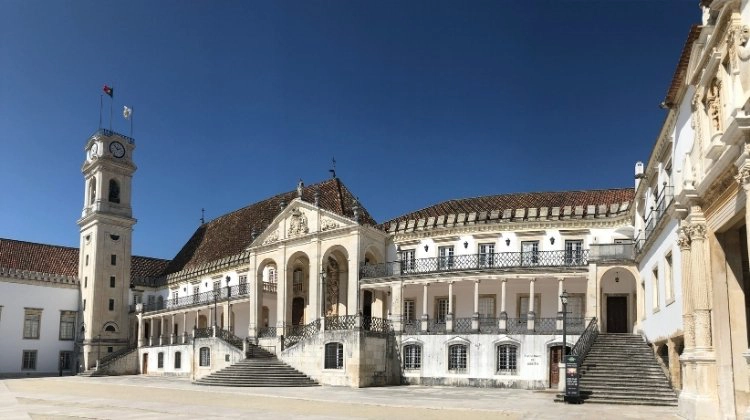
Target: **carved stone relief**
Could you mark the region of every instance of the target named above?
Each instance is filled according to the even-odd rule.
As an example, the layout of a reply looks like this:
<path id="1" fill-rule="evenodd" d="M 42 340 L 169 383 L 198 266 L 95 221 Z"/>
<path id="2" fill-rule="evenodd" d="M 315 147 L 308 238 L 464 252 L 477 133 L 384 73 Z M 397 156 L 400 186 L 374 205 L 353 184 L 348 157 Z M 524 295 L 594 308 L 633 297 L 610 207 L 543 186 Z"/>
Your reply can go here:
<path id="1" fill-rule="evenodd" d="M 274 231 L 270 233 L 268 237 L 263 241 L 263 245 L 269 244 L 278 241 L 279 234 L 278 236 L 278 230 L 274 230 Z"/>
<path id="2" fill-rule="evenodd" d="M 746 25 L 733 27 L 734 42 L 729 45 L 735 48 L 735 54 L 731 54 L 734 52 L 730 49 L 731 58 L 735 60 L 735 55 L 738 60 L 735 68 L 739 71 L 740 77 L 740 82 L 745 94 L 750 93 L 750 47 L 749 43 L 750 39 L 750 28 Z"/>
<path id="3" fill-rule="evenodd" d="M 320 231 L 325 231 L 335 229 L 339 227 L 338 223 L 330 219 L 323 219 L 321 222 L 321 226 Z"/>
<path id="4" fill-rule="evenodd" d="M 293 209 L 289 221 L 288 237 L 294 237 L 299 236 L 305 234 L 309 232 L 309 230 L 306 216 L 305 216 L 304 212 L 299 209 Z"/>

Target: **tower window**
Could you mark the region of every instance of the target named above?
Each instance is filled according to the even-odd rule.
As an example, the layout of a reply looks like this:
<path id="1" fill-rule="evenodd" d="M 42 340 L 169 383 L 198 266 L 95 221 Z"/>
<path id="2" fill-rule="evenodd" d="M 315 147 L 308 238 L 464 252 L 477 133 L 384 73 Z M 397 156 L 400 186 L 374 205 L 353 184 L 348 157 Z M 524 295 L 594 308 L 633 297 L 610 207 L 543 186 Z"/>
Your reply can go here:
<path id="1" fill-rule="evenodd" d="M 118 182 L 113 179 L 112 178 L 109 182 L 109 196 L 108 198 L 109 202 L 118 203 L 120 203 L 120 188 Z"/>
<path id="2" fill-rule="evenodd" d="M 85 255 L 85 265 L 88 266 L 89 264 L 89 255 Z"/>
<path id="3" fill-rule="evenodd" d="M 84 277 L 84 288 L 88 287 L 87 286 L 87 277 Z"/>
<path id="4" fill-rule="evenodd" d="M 111 265 L 116 265 L 117 260 L 117 256 L 114 254 L 112 254 L 111 257 Z"/>
<path id="5" fill-rule="evenodd" d="M 114 310 L 114 303 L 115 303 L 114 299 L 109 299 L 109 310 L 112 311 Z"/>
<path id="6" fill-rule="evenodd" d="M 115 287 L 115 276 L 110 276 L 110 287 L 113 288 Z"/>

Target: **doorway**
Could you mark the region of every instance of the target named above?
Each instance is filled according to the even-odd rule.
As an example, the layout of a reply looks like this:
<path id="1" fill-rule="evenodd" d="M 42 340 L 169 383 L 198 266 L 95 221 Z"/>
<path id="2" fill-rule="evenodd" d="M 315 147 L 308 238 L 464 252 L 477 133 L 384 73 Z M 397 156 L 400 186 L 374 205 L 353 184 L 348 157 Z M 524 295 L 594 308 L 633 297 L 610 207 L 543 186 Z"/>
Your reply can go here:
<path id="1" fill-rule="evenodd" d="M 147 374 L 148 372 L 148 353 L 144 353 L 143 355 L 142 366 L 142 374 Z"/>
<path id="2" fill-rule="evenodd" d="M 363 318 L 362 325 L 365 330 L 369 330 L 371 325 L 373 292 L 366 290 L 363 293 L 363 306 L 362 304 L 363 310 Z"/>
<path id="3" fill-rule="evenodd" d="M 606 300 L 607 308 L 607 333 L 628 333 L 627 318 L 627 296 L 608 295 Z"/>
<path id="4" fill-rule="evenodd" d="M 562 354 L 562 345 L 550 347 L 549 358 L 549 384 L 550 388 L 556 388 L 559 383 L 559 370 Z M 571 350 L 570 346 L 567 346 L 567 353 L 570 354 Z"/>
<path id="5" fill-rule="evenodd" d="M 305 303 L 304 298 L 297 297 L 292 300 L 292 325 L 304 325 L 304 309 Z"/>

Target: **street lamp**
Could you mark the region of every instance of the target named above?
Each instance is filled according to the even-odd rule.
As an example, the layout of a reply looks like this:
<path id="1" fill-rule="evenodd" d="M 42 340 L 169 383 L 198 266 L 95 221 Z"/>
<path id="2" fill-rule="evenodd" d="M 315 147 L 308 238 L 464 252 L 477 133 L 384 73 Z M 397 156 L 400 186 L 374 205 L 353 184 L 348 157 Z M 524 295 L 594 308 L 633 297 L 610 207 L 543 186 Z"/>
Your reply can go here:
<path id="1" fill-rule="evenodd" d="M 561 295 L 560 294 L 560 298 L 562 305 L 562 312 L 563 318 L 562 329 L 563 333 L 562 334 L 563 338 L 561 362 L 566 369 L 566 362 L 567 348 L 566 341 L 567 343 L 566 318 L 567 311 L 568 295 L 564 289 Z M 564 390 L 563 399 L 565 400 L 567 393 L 567 385 L 566 374 L 560 379 L 564 381 Z M 567 372 L 566 370 L 563 371 Z"/>

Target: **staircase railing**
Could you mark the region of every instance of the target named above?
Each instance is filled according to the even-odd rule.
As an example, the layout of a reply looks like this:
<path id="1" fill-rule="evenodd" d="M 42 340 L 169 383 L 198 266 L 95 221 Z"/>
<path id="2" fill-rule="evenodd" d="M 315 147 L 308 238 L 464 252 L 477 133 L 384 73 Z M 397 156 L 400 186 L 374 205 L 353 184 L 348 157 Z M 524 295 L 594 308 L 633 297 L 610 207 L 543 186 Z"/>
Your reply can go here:
<path id="1" fill-rule="evenodd" d="M 109 353 L 105 356 L 99 359 L 97 371 L 101 372 L 108 366 L 118 360 L 122 357 L 137 349 L 137 347 L 133 345 L 129 345 L 129 346 L 125 348 L 112 353 Z"/>
<path id="2" fill-rule="evenodd" d="M 578 364 L 580 365 L 585 357 L 588 353 L 592 345 L 596 339 L 599 333 L 597 318 L 593 317 L 588 325 L 575 344 L 571 351 L 571 355 L 578 356 Z"/>
<path id="3" fill-rule="evenodd" d="M 320 330 L 320 318 L 303 326 L 287 326 L 283 339 L 283 349 L 293 346 L 299 342 L 318 334 Z"/>
<path id="4" fill-rule="evenodd" d="M 229 331 L 222 329 L 217 329 L 216 337 L 221 339 L 240 350 L 243 350 L 243 339 L 236 336 Z"/>

